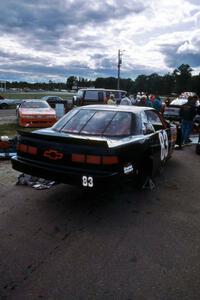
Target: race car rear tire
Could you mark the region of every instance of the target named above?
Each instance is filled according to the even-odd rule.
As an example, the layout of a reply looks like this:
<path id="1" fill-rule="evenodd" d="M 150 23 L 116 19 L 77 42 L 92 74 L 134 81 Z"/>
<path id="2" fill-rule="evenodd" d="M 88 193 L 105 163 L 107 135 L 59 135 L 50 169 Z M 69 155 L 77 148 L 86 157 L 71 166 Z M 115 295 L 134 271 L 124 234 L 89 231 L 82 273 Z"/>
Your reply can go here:
<path id="1" fill-rule="evenodd" d="M 197 144 L 196 147 L 196 152 L 199 156 L 200 154 L 200 144 Z"/>
<path id="2" fill-rule="evenodd" d="M 153 174 L 153 163 L 151 158 L 147 157 L 143 160 L 143 161 L 140 167 L 139 167 L 137 179 L 137 184 L 139 188 L 143 188 L 143 186 L 147 180 L 149 178 L 150 178 L 154 181 L 155 174 Z"/>

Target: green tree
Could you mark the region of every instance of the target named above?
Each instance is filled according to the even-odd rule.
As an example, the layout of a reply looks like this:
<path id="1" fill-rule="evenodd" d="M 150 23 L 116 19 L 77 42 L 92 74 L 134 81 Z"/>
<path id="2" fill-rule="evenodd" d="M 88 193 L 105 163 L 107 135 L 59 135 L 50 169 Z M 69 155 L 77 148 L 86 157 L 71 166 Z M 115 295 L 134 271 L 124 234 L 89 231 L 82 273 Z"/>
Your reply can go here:
<path id="1" fill-rule="evenodd" d="M 198 75 L 192 76 L 191 81 L 191 91 L 196 92 L 199 96 L 200 94 L 200 74 Z"/>
<path id="2" fill-rule="evenodd" d="M 172 76 L 172 75 L 168 73 L 167 75 L 166 73 L 163 77 L 163 89 L 161 94 L 164 95 L 168 95 L 174 92 L 175 87 L 175 83 L 174 76 Z"/>
<path id="3" fill-rule="evenodd" d="M 71 76 L 67 78 L 66 84 L 68 89 L 71 90 L 73 86 L 77 86 L 77 84 L 78 80 L 76 76 Z"/>
<path id="4" fill-rule="evenodd" d="M 193 69 L 187 64 L 183 64 L 178 67 L 178 68 L 174 70 L 173 75 L 175 79 L 176 92 L 180 93 L 185 91 L 189 91 L 191 86 L 191 81 L 192 73 Z"/>
<path id="5" fill-rule="evenodd" d="M 139 75 L 135 80 L 135 87 L 137 92 L 146 92 L 148 89 L 148 80 L 146 75 Z"/>

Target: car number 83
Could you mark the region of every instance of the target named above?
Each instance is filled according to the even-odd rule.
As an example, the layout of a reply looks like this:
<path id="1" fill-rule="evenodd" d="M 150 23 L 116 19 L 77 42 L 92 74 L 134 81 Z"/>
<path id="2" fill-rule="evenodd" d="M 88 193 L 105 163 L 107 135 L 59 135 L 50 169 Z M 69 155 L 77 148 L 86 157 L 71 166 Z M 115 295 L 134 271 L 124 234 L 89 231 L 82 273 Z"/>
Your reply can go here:
<path id="1" fill-rule="evenodd" d="M 93 179 L 91 176 L 82 176 L 82 185 L 85 187 L 93 187 L 94 186 Z"/>
<path id="2" fill-rule="evenodd" d="M 159 137 L 161 148 L 161 160 L 167 159 L 165 158 L 168 156 L 169 146 L 168 137 L 166 131 L 163 131 L 159 132 Z"/>

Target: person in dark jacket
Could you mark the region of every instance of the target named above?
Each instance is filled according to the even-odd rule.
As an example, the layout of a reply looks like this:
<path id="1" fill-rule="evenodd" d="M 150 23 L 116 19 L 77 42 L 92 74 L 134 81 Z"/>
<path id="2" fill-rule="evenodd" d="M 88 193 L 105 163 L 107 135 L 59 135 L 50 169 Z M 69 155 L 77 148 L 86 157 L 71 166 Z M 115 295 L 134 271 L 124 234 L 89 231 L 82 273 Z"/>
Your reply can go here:
<path id="1" fill-rule="evenodd" d="M 170 99 L 171 98 L 167 97 L 164 102 L 166 107 L 169 107 L 170 103 Z"/>
<path id="2" fill-rule="evenodd" d="M 181 106 L 180 113 L 181 123 L 182 131 L 181 129 L 182 139 L 182 144 L 186 144 L 192 141 L 189 139 L 193 126 L 193 120 L 196 114 L 196 107 L 192 96 L 189 96 L 187 102 Z"/>
<path id="3" fill-rule="evenodd" d="M 143 95 L 139 100 L 137 104 L 139 106 L 145 107 L 146 105 L 146 96 Z"/>
<path id="4" fill-rule="evenodd" d="M 160 112 L 163 112 L 163 107 L 161 98 L 158 96 L 157 95 L 153 101 L 153 105 L 152 103 L 154 109 L 155 109 Z"/>
<path id="5" fill-rule="evenodd" d="M 148 107 L 152 107 L 152 103 L 149 97 L 144 95 L 143 95 L 137 105 L 139 106 Z"/>

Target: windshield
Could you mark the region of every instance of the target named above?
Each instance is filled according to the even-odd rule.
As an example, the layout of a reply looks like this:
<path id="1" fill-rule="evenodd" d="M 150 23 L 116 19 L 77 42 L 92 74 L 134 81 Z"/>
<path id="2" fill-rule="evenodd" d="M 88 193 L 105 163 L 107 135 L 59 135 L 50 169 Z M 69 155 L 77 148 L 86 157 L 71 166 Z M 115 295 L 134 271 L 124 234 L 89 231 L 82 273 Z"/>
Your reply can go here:
<path id="1" fill-rule="evenodd" d="M 186 103 L 188 101 L 187 98 L 177 98 L 173 100 L 170 104 L 171 105 L 182 105 Z"/>
<path id="2" fill-rule="evenodd" d="M 40 99 L 45 100 L 46 100 L 50 97 L 48 96 L 44 96 Z"/>
<path id="3" fill-rule="evenodd" d="M 21 103 L 20 108 L 49 108 L 49 106 L 46 102 L 42 101 L 38 101 L 40 100 L 36 101 L 26 101 Z"/>
<path id="4" fill-rule="evenodd" d="M 77 95 L 78 97 L 82 97 L 83 95 L 83 90 L 78 90 Z"/>
<path id="5" fill-rule="evenodd" d="M 65 116 L 58 122 L 54 125 L 53 129 L 57 131 L 68 133 L 72 133 L 86 135 L 109 136 L 115 137 L 124 136 L 128 136 L 136 133 L 135 118 L 135 114 L 128 112 L 121 112 L 111 111 L 84 109 L 78 111 L 74 110 Z"/>

